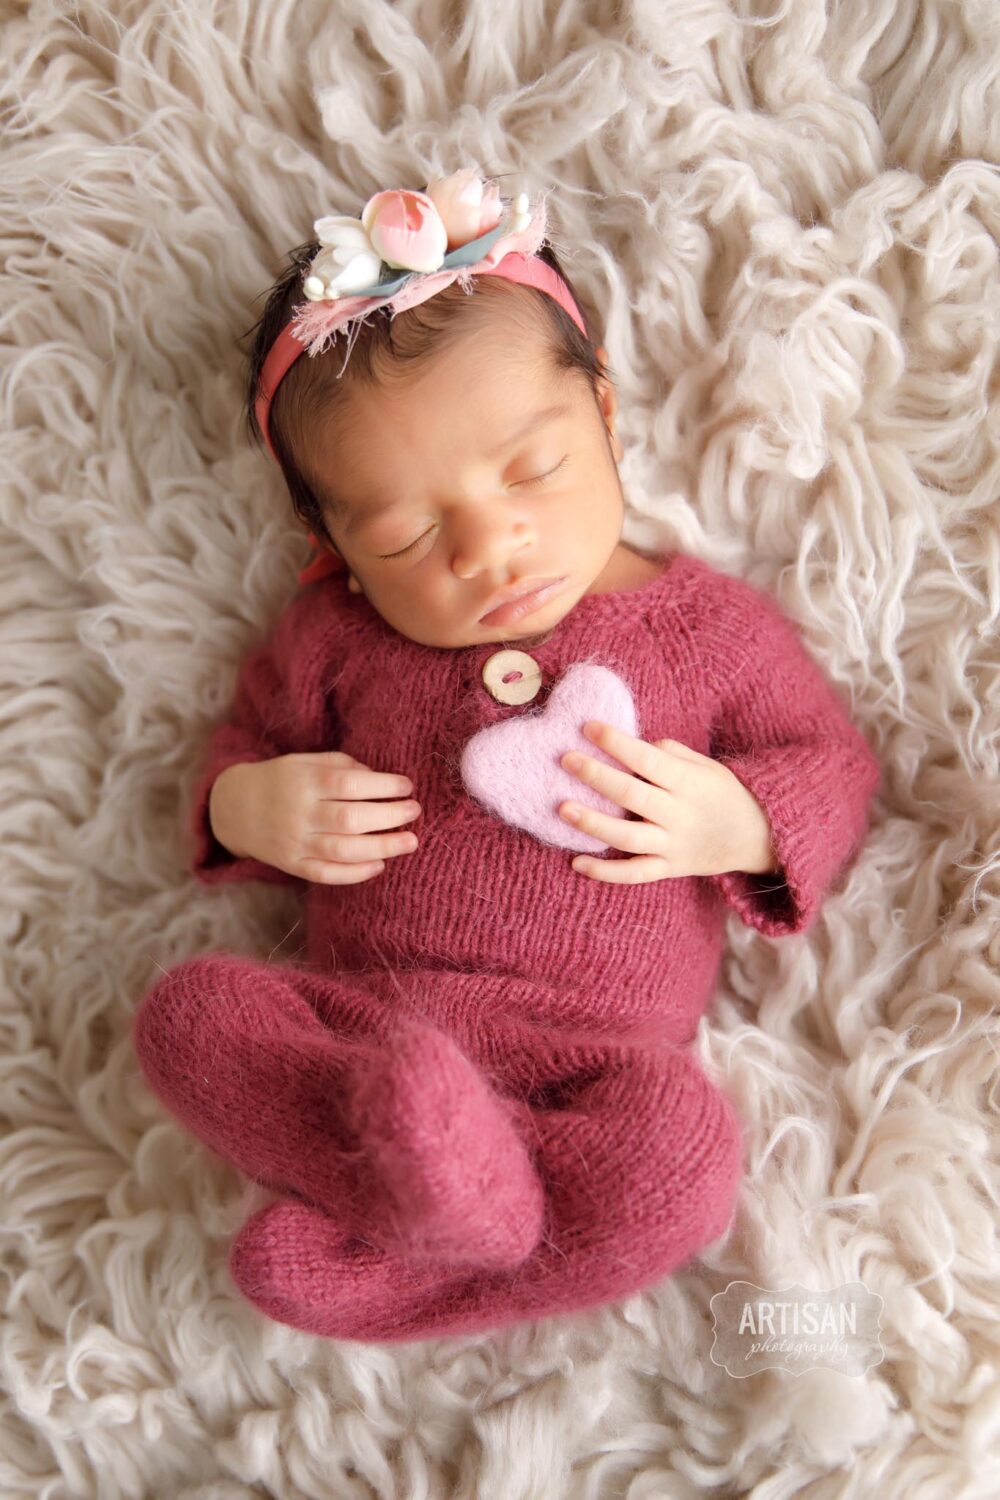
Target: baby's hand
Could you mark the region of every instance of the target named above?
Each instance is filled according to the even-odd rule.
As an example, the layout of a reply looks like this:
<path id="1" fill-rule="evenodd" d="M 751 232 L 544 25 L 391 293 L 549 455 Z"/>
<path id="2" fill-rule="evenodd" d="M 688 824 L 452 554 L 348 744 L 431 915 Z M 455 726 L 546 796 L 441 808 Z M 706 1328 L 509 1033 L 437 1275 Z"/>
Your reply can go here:
<path id="1" fill-rule="evenodd" d="M 571 862 L 575 871 L 609 882 L 632 883 L 741 870 L 750 873 L 771 873 L 780 868 L 771 843 L 769 819 L 754 797 L 728 767 L 674 740 L 644 741 L 600 721 L 589 721 L 582 731 L 604 751 L 638 774 L 631 775 L 595 758 L 567 751 L 560 764 L 614 803 L 639 815 L 640 821 L 617 818 L 568 801 L 560 804 L 560 814 L 578 828 L 635 857 L 627 861 L 580 855 Z M 580 815 L 566 816 L 576 806 Z"/>
<path id="2" fill-rule="evenodd" d="M 414 801 L 375 800 L 409 796 L 413 785 L 405 776 L 375 771 L 341 751 L 291 754 L 256 763 L 242 763 L 228 768 L 215 779 L 210 798 L 210 820 L 217 839 L 237 857 L 252 857 L 313 882 L 331 884 L 358 883 L 382 871 L 385 858 L 413 851 L 418 841 L 413 832 L 379 833 L 419 816 L 420 806 Z"/>

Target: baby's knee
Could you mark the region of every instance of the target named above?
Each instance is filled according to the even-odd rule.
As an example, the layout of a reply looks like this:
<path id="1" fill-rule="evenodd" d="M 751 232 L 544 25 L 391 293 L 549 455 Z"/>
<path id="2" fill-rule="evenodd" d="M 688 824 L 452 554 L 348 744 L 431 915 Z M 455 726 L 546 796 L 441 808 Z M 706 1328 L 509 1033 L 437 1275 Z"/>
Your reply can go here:
<path id="1" fill-rule="evenodd" d="M 199 1029 L 199 1022 L 212 1009 L 213 997 L 218 997 L 220 990 L 237 978 L 241 960 L 238 955 L 210 954 L 187 959 L 165 972 L 140 1000 L 133 1017 L 132 1026 L 133 1047 L 140 1059 L 146 1063 L 188 1050 Z"/>
<path id="2" fill-rule="evenodd" d="M 690 1154 L 689 1173 L 692 1191 L 705 1215 L 703 1231 L 707 1243 L 721 1235 L 729 1224 L 743 1172 L 745 1142 L 743 1125 L 730 1098 L 716 1083 L 703 1074 L 704 1112 L 688 1145 Z"/>
<path id="3" fill-rule="evenodd" d="M 734 1105 L 723 1089 L 710 1077 L 690 1049 L 682 1048 L 672 1052 L 662 1074 L 664 1090 L 664 1113 L 676 1125 L 685 1125 L 686 1153 L 699 1159 L 707 1152 L 721 1164 L 741 1156 L 743 1147 L 742 1126 Z"/>
<path id="4" fill-rule="evenodd" d="M 718 1115 L 718 1124 L 716 1130 L 714 1156 L 716 1168 L 722 1180 L 735 1183 L 741 1174 L 744 1156 L 745 1141 L 743 1124 L 733 1103 L 726 1093 L 714 1084 L 710 1084 L 716 1095 L 716 1108 Z"/>
<path id="5" fill-rule="evenodd" d="M 632 1119 L 637 1136 L 647 1135 L 647 1153 L 661 1161 L 663 1172 L 694 1198 L 704 1197 L 731 1202 L 742 1173 L 744 1139 L 742 1123 L 730 1098 L 708 1075 L 689 1049 L 637 1051 L 629 1065 L 609 1078 L 607 1086 L 617 1097 L 622 1115 Z M 631 1095 L 631 1109 L 624 1110 L 625 1094 Z"/>

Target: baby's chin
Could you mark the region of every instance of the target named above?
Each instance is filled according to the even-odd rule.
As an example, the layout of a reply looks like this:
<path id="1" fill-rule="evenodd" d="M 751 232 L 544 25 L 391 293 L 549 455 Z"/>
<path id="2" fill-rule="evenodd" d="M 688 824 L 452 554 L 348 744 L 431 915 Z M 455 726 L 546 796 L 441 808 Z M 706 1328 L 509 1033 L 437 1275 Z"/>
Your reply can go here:
<path id="1" fill-rule="evenodd" d="M 529 651 L 535 647 L 540 647 L 552 637 L 559 622 L 570 610 L 563 610 L 559 616 L 541 631 L 537 630 L 518 632 L 515 626 L 506 627 L 503 632 L 492 636 L 470 638 L 464 645 L 493 645 L 497 649 L 522 649 Z"/>
<path id="2" fill-rule="evenodd" d="M 529 651 L 534 648 L 539 647 L 549 640 L 554 632 L 556 626 L 551 626 L 543 632 L 529 635 L 507 637 L 495 643 L 499 648 L 509 647 L 513 649 L 524 649 Z"/>
<path id="3" fill-rule="evenodd" d="M 471 635 L 466 638 L 446 639 L 430 639 L 403 631 L 399 632 L 416 643 L 433 649 L 450 650 L 469 649 L 475 647 L 491 647 L 495 650 L 509 649 L 530 651 L 541 646 L 550 639 L 556 627 L 552 626 L 543 632 L 527 635 L 510 635 L 503 637 L 487 638 Z"/>

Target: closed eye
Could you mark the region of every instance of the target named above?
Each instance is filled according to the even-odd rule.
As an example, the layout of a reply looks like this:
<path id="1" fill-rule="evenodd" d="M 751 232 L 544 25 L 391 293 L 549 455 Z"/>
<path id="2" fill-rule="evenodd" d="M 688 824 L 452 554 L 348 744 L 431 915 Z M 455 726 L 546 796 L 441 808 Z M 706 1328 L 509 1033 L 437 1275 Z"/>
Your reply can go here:
<path id="1" fill-rule="evenodd" d="M 568 454 L 553 469 L 541 475 L 524 480 L 515 482 L 515 487 L 528 486 L 534 486 L 544 483 L 562 468 L 568 460 Z M 387 560 L 404 557 L 414 550 L 433 528 L 430 528 L 405 548 L 389 554 L 378 554 L 380 560 Z"/>
<path id="2" fill-rule="evenodd" d="M 519 485 L 533 486 L 544 482 L 550 478 L 564 466 L 567 461 L 568 455 L 566 455 L 555 468 L 541 475 L 523 481 L 515 482 Z"/>
<path id="3" fill-rule="evenodd" d="M 399 551 L 388 554 L 378 554 L 381 560 L 386 560 L 405 556 L 414 550 L 429 532 L 425 532 L 405 548 Z"/>

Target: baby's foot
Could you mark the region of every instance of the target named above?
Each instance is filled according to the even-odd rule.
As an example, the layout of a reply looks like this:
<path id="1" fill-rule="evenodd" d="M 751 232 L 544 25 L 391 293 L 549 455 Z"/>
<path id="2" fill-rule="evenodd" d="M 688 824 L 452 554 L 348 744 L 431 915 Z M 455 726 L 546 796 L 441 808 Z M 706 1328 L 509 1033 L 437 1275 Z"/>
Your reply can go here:
<path id="1" fill-rule="evenodd" d="M 234 1239 L 227 1259 L 232 1280 L 246 1298 L 272 1320 L 321 1336 L 358 1341 L 401 1342 L 432 1336 L 441 1331 L 462 1331 L 464 1316 L 471 1332 L 480 1329 L 482 1318 L 475 1295 L 466 1309 L 471 1290 L 484 1280 L 488 1283 L 506 1274 L 468 1267 L 455 1269 L 437 1261 L 418 1263 L 351 1236 L 318 1207 L 281 1198 L 251 1216 Z"/>
<path id="2" fill-rule="evenodd" d="M 515 1120 L 530 1121 L 528 1108 L 497 1094 L 477 1067 L 442 1030 L 408 1017 L 380 1051 L 359 1067 L 347 1084 L 343 1113 L 363 1146 L 359 1158 L 359 1195 L 370 1202 L 371 1227 L 363 1232 L 381 1251 L 394 1252 L 411 1261 L 428 1260 L 497 1268 L 516 1266 L 528 1256 L 543 1233 L 545 1190 Z"/>

